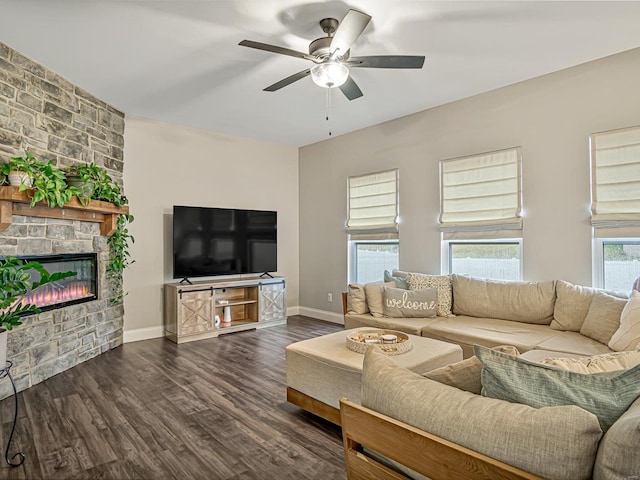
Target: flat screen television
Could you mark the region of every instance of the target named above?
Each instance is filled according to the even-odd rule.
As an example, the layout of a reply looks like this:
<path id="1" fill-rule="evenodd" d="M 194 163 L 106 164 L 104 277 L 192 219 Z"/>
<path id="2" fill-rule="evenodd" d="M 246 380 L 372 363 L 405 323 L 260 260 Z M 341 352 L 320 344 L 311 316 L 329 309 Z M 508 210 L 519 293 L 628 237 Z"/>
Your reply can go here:
<path id="1" fill-rule="evenodd" d="M 277 212 L 273 211 L 250 210 L 181 206 L 173 206 L 173 278 L 182 278 L 239 274 L 275 272 L 277 269 Z"/>

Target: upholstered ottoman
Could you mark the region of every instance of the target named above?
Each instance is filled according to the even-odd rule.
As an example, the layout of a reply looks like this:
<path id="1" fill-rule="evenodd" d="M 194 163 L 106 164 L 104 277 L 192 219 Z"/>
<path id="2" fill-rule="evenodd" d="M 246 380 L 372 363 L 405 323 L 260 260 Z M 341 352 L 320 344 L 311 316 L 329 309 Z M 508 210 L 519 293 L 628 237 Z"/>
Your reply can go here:
<path id="1" fill-rule="evenodd" d="M 287 391 L 287 401 L 339 425 L 339 398 L 346 398 L 356 403 L 360 403 L 361 378 L 364 355 L 350 350 L 346 347 L 346 335 L 359 330 L 372 330 L 368 327 L 343 331 L 291 344 L 286 349 Z M 409 335 L 413 347 L 406 353 L 389 357 L 396 363 L 417 373 L 422 373 L 462 360 L 462 350 L 460 346 L 414 335 Z"/>

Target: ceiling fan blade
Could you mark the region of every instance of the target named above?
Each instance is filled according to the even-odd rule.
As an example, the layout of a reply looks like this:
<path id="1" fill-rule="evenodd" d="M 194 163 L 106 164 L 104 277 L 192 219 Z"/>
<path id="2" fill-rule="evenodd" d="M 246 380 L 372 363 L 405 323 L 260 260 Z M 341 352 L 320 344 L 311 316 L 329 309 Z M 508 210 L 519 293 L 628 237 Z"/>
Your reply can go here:
<path id="1" fill-rule="evenodd" d="M 356 10 L 350 10 L 339 25 L 334 35 L 330 45 L 330 50 L 332 58 L 339 56 L 344 56 L 351 47 L 363 32 L 371 20 L 371 16 Z"/>
<path id="2" fill-rule="evenodd" d="M 392 55 L 385 55 L 381 56 L 373 56 L 353 57 L 344 63 L 350 67 L 373 68 L 385 68 L 408 69 L 418 69 L 422 68 L 425 60 L 425 56 Z"/>
<path id="3" fill-rule="evenodd" d="M 356 83 L 350 75 L 346 82 L 342 85 L 339 88 L 346 97 L 351 101 L 364 95 Z"/>
<path id="4" fill-rule="evenodd" d="M 314 61 L 317 59 L 310 55 L 297 51 L 286 48 L 254 41 L 246 40 L 242 40 L 238 45 L 252 48 L 269 52 L 291 56 L 298 58 L 306 59 Z"/>
<path id="5" fill-rule="evenodd" d="M 267 91 L 271 92 L 276 91 L 297 81 L 310 75 L 311 69 L 306 69 L 277 82 L 265 88 L 264 91 Z"/>

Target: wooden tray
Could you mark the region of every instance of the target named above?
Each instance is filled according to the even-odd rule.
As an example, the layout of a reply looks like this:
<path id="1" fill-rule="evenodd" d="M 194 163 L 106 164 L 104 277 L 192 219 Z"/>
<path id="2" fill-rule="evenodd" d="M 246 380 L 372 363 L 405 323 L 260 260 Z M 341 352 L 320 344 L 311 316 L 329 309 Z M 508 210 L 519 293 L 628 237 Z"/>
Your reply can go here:
<path id="1" fill-rule="evenodd" d="M 388 355 L 398 355 L 408 352 L 412 347 L 410 339 L 408 335 L 402 332 L 390 330 L 378 329 L 373 330 L 361 330 L 348 334 L 346 338 L 346 344 L 347 348 L 357 353 L 364 354 L 370 347 L 377 347 L 384 353 Z M 397 336 L 397 343 L 389 344 L 382 343 L 381 337 L 387 334 L 391 334 Z M 365 342 L 365 340 L 373 340 L 373 342 Z"/>

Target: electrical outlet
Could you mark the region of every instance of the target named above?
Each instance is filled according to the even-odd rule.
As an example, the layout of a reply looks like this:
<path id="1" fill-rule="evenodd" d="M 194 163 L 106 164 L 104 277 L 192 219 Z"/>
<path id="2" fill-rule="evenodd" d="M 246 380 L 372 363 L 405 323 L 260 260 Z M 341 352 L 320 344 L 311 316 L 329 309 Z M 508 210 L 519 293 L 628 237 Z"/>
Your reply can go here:
<path id="1" fill-rule="evenodd" d="M 331 302 L 333 301 L 333 297 L 332 293 L 328 293 L 327 296 L 328 302 L 332 303 Z"/>

